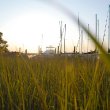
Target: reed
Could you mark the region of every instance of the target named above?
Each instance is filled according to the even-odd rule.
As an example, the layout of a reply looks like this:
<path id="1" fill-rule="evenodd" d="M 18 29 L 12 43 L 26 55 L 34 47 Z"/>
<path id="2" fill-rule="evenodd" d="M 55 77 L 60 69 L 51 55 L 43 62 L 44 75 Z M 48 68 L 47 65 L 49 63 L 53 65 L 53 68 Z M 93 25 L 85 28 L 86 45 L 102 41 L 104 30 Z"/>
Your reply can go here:
<path id="1" fill-rule="evenodd" d="M 109 109 L 110 102 L 109 104 L 110 96 L 110 73 L 108 69 L 107 70 L 107 66 L 103 61 L 103 60 L 92 57 L 85 57 L 85 58 L 78 56 L 74 57 L 62 57 L 44 58 L 40 59 L 35 61 L 35 60 L 26 59 L 22 57 L 17 57 L 13 58 L 5 57 L 1 56 L 3 57 L 0 57 L 0 110 L 36 110 L 70 110 L 109 110 L 110 108 Z"/>

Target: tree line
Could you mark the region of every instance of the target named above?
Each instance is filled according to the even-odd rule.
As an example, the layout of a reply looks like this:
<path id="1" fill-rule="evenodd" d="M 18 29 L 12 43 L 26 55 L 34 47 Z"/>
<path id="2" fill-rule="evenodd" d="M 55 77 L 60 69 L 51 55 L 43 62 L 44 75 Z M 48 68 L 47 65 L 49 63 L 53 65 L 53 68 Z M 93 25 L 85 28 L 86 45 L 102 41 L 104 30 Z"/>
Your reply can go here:
<path id="1" fill-rule="evenodd" d="M 2 38 L 3 37 L 3 33 L 1 31 L 0 33 L 0 53 L 3 53 L 8 52 L 8 46 L 7 41 Z"/>

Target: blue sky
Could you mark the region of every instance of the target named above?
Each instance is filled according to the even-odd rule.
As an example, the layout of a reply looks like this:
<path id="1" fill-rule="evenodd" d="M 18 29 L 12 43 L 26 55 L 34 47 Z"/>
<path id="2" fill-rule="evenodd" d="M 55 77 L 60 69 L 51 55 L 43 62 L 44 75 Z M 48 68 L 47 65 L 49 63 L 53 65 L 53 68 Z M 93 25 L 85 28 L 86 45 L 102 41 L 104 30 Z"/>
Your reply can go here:
<path id="1" fill-rule="evenodd" d="M 49 45 L 53 45 L 57 46 L 59 41 L 59 20 L 61 20 L 65 23 L 64 24 L 66 23 L 68 27 L 67 29 L 68 29 L 66 37 L 67 43 L 67 51 L 72 51 L 73 47 L 73 43 L 74 41 L 74 46 L 76 46 L 78 38 L 78 32 L 76 32 L 78 27 L 73 23 L 72 22 L 68 16 L 63 13 L 63 12 L 56 8 L 52 5 L 47 2 L 44 2 L 47 0 L 10 0 L 12 1 L 6 0 L 0 0 L 0 32 L 1 30 L 4 34 L 4 38 L 9 41 L 9 49 L 16 50 L 20 47 L 23 48 L 29 48 L 30 51 L 36 51 L 38 46 L 41 45 L 39 46 L 43 45 L 45 50 L 45 47 Z M 57 1 L 61 4 L 66 7 L 70 10 L 77 15 L 78 15 L 79 12 L 80 19 L 87 25 L 88 24 L 90 24 L 90 28 L 95 32 L 95 16 L 96 12 L 98 14 L 98 18 L 100 21 L 100 38 L 101 40 L 104 33 L 104 30 L 105 22 L 107 15 L 108 7 L 110 3 L 110 1 L 108 0 L 55 0 Z M 24 25 L 26 25 L 26 23 L 29 23 L 33 28 L 35 27 L 41 34 L 41 35 L 44 34 L 43 44 L 42 44 L 40 33 L 39 34 L 38 33 L 39 38 L 37 38 L 38 42 L 37 41 L 38 45 L 34 44 L 35 42 L 32 39 L 31 43 L 32 43 L 30 47 L 28 46 L 29 42 L 26 43 L 26 41 L 19 41 L 19 39 L 16 39 L 19 37 L 21 39 L 26 35 L 29 40 L 30 40 L 32 36 L 27 36 L 27 34 L 22 34 L 23 31 L 26 32 L 28 31 Z M 37 26 L 37 22 L 40 22 L 41 26 L 40 28 L 41 30 L 38 30 L 39 27 L 33 26 L 35 23 Z M 19 32 L 22 32 L 18 35 L 22 35 L 20 36 L 18 36 L 14 33 L 18 32 L 17 30 L 20 30 L 21 28 L 22 27 L 24 28 L 20 31 Z M 37 18 L 39 16 L 43 17 L 43 19 L 38 21 Z M 18 28 L 19 24 L 18 22 L 21 22 L 21 27 Z M 33 25 L 30 24 L 29 21 L 30 23 L 33 19 Z M 23 23 L 26 19 L 28 21 L 25 23 Z M 44 28 L 43 32 L 40 31 L 42 30 L 43 26 Z M 38 34 L 33 34 L 33 36 L 38 36 L 36 35 Z M 53 36 L 54 37 L 50 38 L 52 35 L 53 32 Z M 107 34 L 105 38 L 107 41 Z M 37 33 L 37 31 L 35 31 L 35 33 Z M 31 48 L 35 47 L 34 49 Z M 32 18 L 36 17 L 35 18 L 35 19 Z M 46 21 L 47 24 L 45 24 Z M 45 26 L 47 27 L 44 26 L 47 25 L 49 26 Z M 30 30 L 32 29 L 30 28 L 29 28 Z M 49 31 L 50 29 L 51 31 L 51 32 Z M 33 33 L 34 33 L 34 31 L 32 31 Z M 83 47 L 86 48 L 86 46 Z M 22 20 L 23 19 L 24 19 L 24 21 Z M 47 28 L 47 33 L 46 31 Z M 26 38 L 25 36 L 24 39 Z M 85 42 L 86 44 L 86 39 Z M 69 42 L 72 41 L 71 43 Z M 52 23 L 53 21 L 53 25 Z M 72 30 L 73 28 L 73 32 Z M 56 36 L 56 40 L 55 38 Z M 56 45 L 55 43 L 56 41 Z"/>

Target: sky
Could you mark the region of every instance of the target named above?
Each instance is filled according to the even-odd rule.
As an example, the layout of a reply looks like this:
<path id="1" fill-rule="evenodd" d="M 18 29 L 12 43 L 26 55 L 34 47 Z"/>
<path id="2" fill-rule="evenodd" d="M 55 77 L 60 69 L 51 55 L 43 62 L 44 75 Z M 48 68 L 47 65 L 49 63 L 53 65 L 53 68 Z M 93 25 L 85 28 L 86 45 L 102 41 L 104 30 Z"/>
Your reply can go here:
<path id="1" fill-rule="evenodd" d="M 47 46 L 52 46 L 56 47 L 59 45 L 60 39 L 60 26 L 59 21 L 62 21 L 62 26 L 64 30 L 64 27 L 65 23 L 67 27 L 66 32 L 66 51 L 68 52 L 72 52 L 74 48 L 74 46 L 77 46 L 79 35 L 78 25 L 68 16 L 59 8 L 50 3 L 51 0 L 10 0 L 12 1 L 6 0 L 0 0 L 0 31 L 3 32 L 3 38 L 8 41 L 9 49 L 11 51 L 19 51 L 19 47 L 20 48 L 23 53 L 27 48 L 28 52 L 38 52 L 38 47 L 42 47 L 42 50 L 45 51 Z M 90 25 L 90 28 L 93 33 L 95 33 L 95 16 L 97 12 L 97 14 L 99 21 L 99 29 L 100 41 L 102 42 L 103 35 L 104 33 L 105 27 L 108 11 L 108 7 L 110 3 L 110 1 L 108 0 L 56 0 L 54 1 L 59 3 L 68 9 L 77 16 L 79 15 L 79 19 L 85 23 L 85 25 Z M 90 51 L 91 50 L 95 48 L 89 39 L 89 45 L 87 44 L 88 40 L 87 36 L 83 31 L 83 52 L 87 52 L 87 45 Z M 107 46 L 108 30 L 106 29 L 105 37 L 104 41 L 104 45 Z M 107 25 L 108 27 L 108 23 L 107 21 Z"/>

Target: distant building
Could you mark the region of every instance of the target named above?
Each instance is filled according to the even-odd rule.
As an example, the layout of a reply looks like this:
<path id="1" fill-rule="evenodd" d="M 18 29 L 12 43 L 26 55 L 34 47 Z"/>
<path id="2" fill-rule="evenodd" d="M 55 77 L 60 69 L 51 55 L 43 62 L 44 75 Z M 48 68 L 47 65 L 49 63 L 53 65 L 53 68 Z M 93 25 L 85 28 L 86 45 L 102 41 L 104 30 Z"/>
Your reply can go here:
<path id="1" fill-rule="evenodd" d="M 46 47 L 46 51 L 42 54 L 47 55 L 52 55 L 56 54 L 56 48 L 52 46 L 48 46 L 50 47 Z"/>

